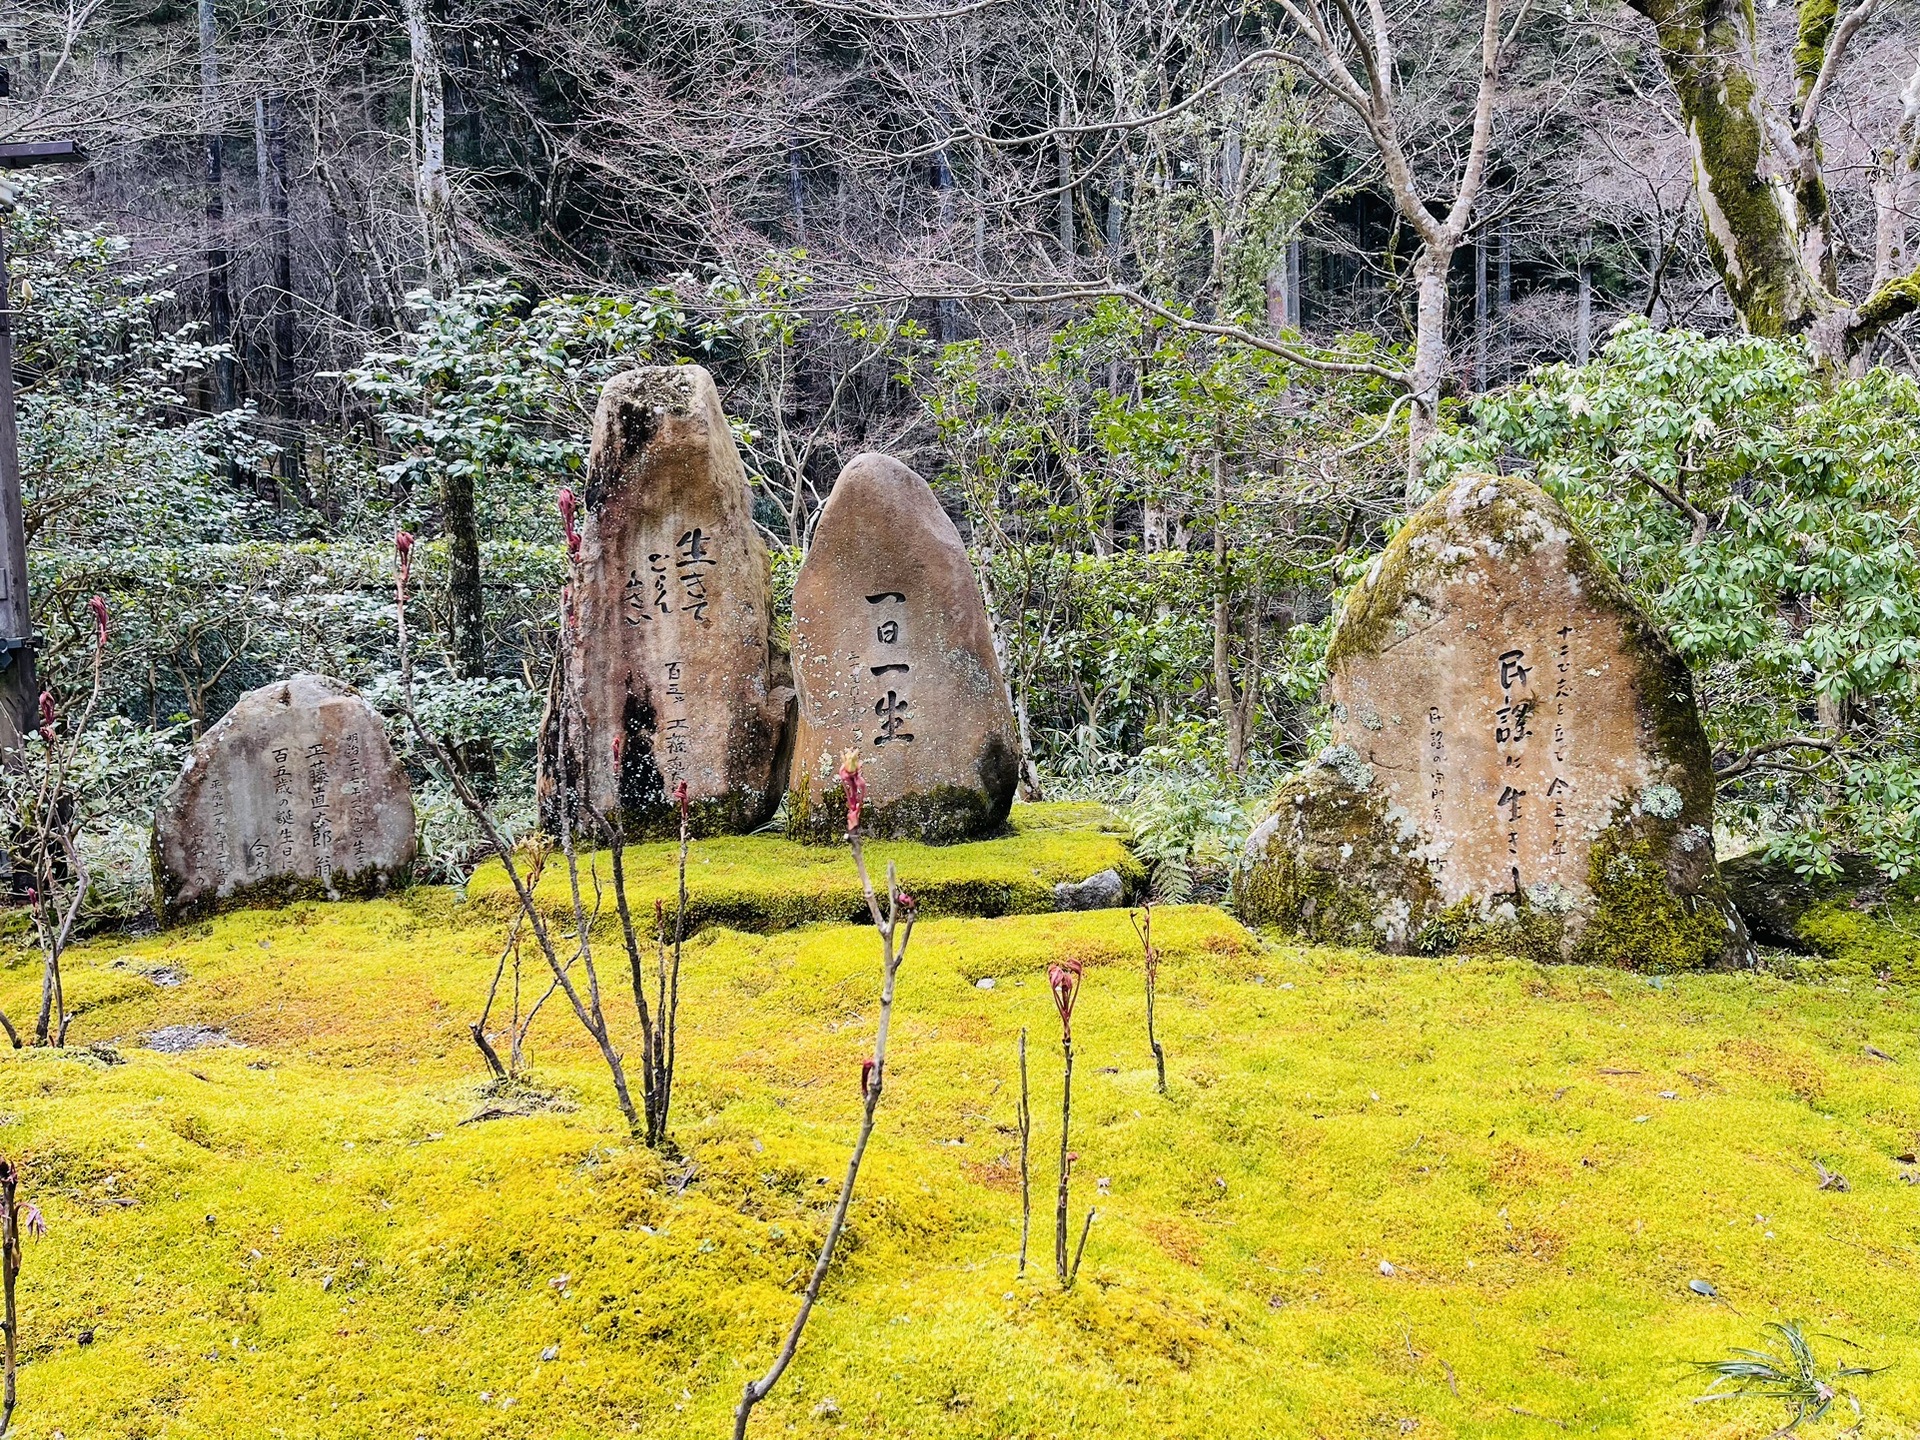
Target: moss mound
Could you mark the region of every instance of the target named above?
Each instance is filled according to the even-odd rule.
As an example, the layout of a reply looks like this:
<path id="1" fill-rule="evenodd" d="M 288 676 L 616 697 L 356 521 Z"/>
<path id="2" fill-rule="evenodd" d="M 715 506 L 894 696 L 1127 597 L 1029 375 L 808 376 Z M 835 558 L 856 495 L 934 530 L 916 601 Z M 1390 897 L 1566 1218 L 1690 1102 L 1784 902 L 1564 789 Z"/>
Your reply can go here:
<path id="1" fill-rule="evenodd" d="M 1890 1368 L 1855 1382 L 1872 1435 L 1920 1427 L 1920 1362 L 1910 1295 L 1914 1189 L 1900 1182 L 1920 1118 L 1911 1079 L 1920 995 L 1720 974 L 1642 980 L 1613 970 L 1266 947 L 1217 910 L 1162 911 L 1159 1020 L 1172 1094 L 1154 1093 L 1137 940 L 1119 912 L 924 921 L 902 972 L 890 1084 L 843 1250 L 792 1371 L 758 1415 L 755 1434 L 813 1437 L 1495 1436 L 1727 1437 L 1768 1433 L 1786 1417 L 1768 1406 L 1699 1406 L 1689 1361 L 1758 1341 L 1760 1321 L 1781 1316 L 1860 1345 L 1848 1360 Z M 688 951 L 675 1134 L 686 1160 L 665 1163 L 626 1140 L 596 1059 L 557 1004 L 542 1012 L 525 1085 L 490 1088 L 468 1036 L 506 927 L 491 908 L 425 889 L 401 898 L 235 914 L 147 938 L 91 943 L 71 956 L 75 1050 L 0 1053 L 0 1127 L 51 1232 L 28 1246 L 22 1285 L 21 1436 L 573 1439 L 724 1434 L 743 1379 L 764 1366 L 792 1312 L 859 1114 L 859 1060 L 872 1038 L 878 965 L 871 929 L 829 924 L 764 936 L 710 928 Z M 1098 1206 L 1080 1286 L 1063 1296 L 1050 1279 L 1051 1147 L 1058 1145 L 1058 1030 L 1042 969 L 1064 955 L 1088 966 L 1076 1018 L 1074 1217 Z M 1034 1263 L 1019 1277 L 1015 1045 L 1026 1029 L 1034 1087 Z M 37 972 L 22 956 L 0 970 L 0 1002 L 17 1016 L 37 999 Z M 196 1027 L 234 1041 L 175 1055 L 144 1048 L 161 1027 Z M 617 978 L 603 973 L 619 1045 L 639 1047 Z M 1817 1188 L 1813 1157 L 1850 1179 L 1846 1193 Z"/>
<path id="2" fill-rule="evenodd" d="M 1816 975 L 1881 979 L 1906 984 L 1920 984 L 1920 876 L 1891 883 L 1865 856 L 1841 855 L 1838 874 L 1827 876 L 1799 875 L 1789 862 L 1753 852 L 1723 863 L 1721 869 L 1736 904 L 1757 942 L 1803 958 L 1799 968 Z"/>
<path id="3" fill-rule="evenodd" d="M 1144 870 L 1125 845 L 1117 820 L 1100 806 L 1080 804 L 1016 805 L 1006 835 L 991 840 L 936 846 L 900 841 L 868 841 L 866 851 L 876 887 L 891 860 L 926 916 L 990 917 L 1051 912 L 1055 906 L 1054 887 L 1111 868 L 1119 871 L 1130 893 L 1144 881 Z M 697 840 L 690 851 L 688 874 L 688 933 L 713 925 L 765 934 L 818 921 L 862 922 L 867 908 L 845 848 L 806 844 L 770 834 Z M 635 922 L 653 929 L 656 899 L 663 903 L 670 924 L 677 908 L 676 841 L 628 845 L 622 855 Z M 502 866 L 492 861 L 478 870 L 467 889 L 473 901 L 497 913 L 511 913 L 516 903 Z M 551 857 L 536 894 L 546 912 L 572 918 L 571 889 L 562 856 Z M 605 889 L 600 923 L 615 925 L 609 856 L 582 854 L 582 894 L 591 908 L 596 873 Z"/>

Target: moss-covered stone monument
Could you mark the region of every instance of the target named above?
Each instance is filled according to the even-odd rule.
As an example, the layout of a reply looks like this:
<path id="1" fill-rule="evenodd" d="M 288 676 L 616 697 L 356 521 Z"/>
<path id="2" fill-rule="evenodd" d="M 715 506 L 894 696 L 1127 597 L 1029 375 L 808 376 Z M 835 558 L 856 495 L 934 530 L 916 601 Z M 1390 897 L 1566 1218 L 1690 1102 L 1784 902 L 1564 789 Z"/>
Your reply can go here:
<path id="1" fill-rule="evenodd" d="M 1017 779 L 1019 756 L 1012 713 L 980 587 L 957 529 L 922 476 L 888 456 L 864 453 L 845 466 L 822 511 L 793 595 L 792 652 L 799 697 L 799 723 L 788 799 L 790 832 L 798 838 L 829 841 L 845 831 L 846 807 L 837 772 L 848 752 L 858 754 L 870 788 L 863 826 L 869 834 L 942 844 L 993 835 L 1007 820 Z"/>
<path id="2" fill-rule="evenodd" d="M 1474 475 L 1455 480 L 1411 519 L 1349 597 L 1329 646 L 1334 743 L 1282 788 L 1273 814 L 1255 831 L 1236 896 L 1241 916 L 1325 943 L 1365 944 L 1394 953 L 1493 950 L 1662 971 L 1742 965 L 1750 947 L 1714 863 L 1712 766 L 1686 666 L 1557 502 L 1524 478 Z"/>

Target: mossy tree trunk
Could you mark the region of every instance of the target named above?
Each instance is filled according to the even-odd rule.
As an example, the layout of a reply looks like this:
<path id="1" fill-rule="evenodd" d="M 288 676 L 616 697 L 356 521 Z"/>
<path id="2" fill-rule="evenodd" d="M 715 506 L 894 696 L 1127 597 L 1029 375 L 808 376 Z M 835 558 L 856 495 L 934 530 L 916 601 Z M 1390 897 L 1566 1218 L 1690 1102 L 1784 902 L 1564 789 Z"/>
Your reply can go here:
<path id="1" fill-rule="evenodd" d="M 415 149 L 415 198 L 421 221 L 430 287 L 435 296 L 445 296 L 458 284 L 461 265 L 454 200 L 446 167 L 445 89 L 438 45 L 428 13 L 429 0 L 404 0 L 412 73 L 412 126 Z M 487 674 L 484 599 L 475 479 L 471 468 L 448 465 L 441 475 L 439 500 L 448 541 L 450 651 L 454 670 L 461 679 L 484 679 Z M 481 799 L 492 798 L 497 779 L 492 745 L 482 737 L 458 745 L 455 754 Z"/>
<path id="2" fill-rule="evenodd" d="M 1664 68 L 1675 89 L 1692 156 L 1695 188 L 1709 250 L 1726 292 L 1748 333 L 1766 337 L 1805 336 L 1826 361 L 1858 369 L 1885 328 L 1920 305 L 1920 272 L 1877 275 L 1871 294 L 1856 304 L 1840 296 L 1819 128 L 1820 111 L 1855 33 L 1874 8 L 1875 0 L 1863 0 L 1844 14 L 1837 0 L 1801 0 L 1792 67 L 1794 94 L 1784 113 L 1768 104 L 1757 43 L 1757 22 L 1752 0 L 1628 0 L 1654 28 Z"/>

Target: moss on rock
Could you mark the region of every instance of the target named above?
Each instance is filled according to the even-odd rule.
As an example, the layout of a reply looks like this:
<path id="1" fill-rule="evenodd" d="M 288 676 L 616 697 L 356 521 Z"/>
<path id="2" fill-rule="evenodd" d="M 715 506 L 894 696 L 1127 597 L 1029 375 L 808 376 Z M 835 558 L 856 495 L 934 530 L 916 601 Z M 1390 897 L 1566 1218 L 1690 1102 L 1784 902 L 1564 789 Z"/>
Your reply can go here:
<path id="1" fill-rule="evenodd" d="M 1740 963 L 1749 957 L 1743 933 L 1713 865 L 1713 769 L 1687 666 L 1559 503 L 1524 477 L 1471 474 L 1459 476 L 1412 516 L 1348 597 L 1328 647 L 1335 743 L 1281 791 L 1273 817 L 1257 831 L 1236 896 L 1242 916 L 1320 941 L 1365 942 L 1389 951 L 1507 953 L 1542 960 L 1585 959 L 1658 971 Z"/>
<path id="2" fill-rule="evenodd" d="M 1590 880 L 1595 902 L 1572 952 L 1575 961 L 1659 974 L 1727 967 L 1730 935 L 1735 927 L 1729 909 L 1715 894 L 1676 887 L 1657 842 L 1625 822 L 1604 833 L 1591 848 Z"/>
<path id="3" fill-rule="evenodd" d="M 1839 977 L 1883 979 L 1905 984 L 1920 984 L 1920 876 L 1890 882 L 1865 855 L 1838 856 L 1838 872 L 1828 876 L 1798 874 L 1790 861 L 1752 852 L 1727 862 L 1722 869 L 1739 911 L 1758 943 L 1805 959 L 1791 968 Z"/>
<path id="4" fill-rule="evenodd" d="M 1372 771 L 1348 747 L 1334 746 L 1280 788 L 1271 817 L 1256 829 L 1248 844 L 1251 863 L 1234 878 L 1233 910 L 1245 923 L 1276 928 L 1316 943 L 1365 946 L 1402 954 L 1439 902 L 1412 826 L 1391 814 L 1373 785 Z"/>

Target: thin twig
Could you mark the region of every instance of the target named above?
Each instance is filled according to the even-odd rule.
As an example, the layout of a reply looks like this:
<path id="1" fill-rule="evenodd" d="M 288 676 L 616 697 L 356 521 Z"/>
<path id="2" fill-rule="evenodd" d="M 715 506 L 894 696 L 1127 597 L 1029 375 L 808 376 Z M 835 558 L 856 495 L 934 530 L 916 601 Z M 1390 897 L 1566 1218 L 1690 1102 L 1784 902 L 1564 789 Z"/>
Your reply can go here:
<path id="1" fill-rule="evenodd" d="M 1024 1276 L 1028 1256 L 1031 1215 L 1030 1170 L 1029 1156 L 1031 1125 L 1027 1057 L 1027 1030 L 1024 1026 L 1020 1032 L 1018 1049 L 1021 1090 L 1017 1119 L 1020 1139 L 1021 1232 L 1018 1266 L 1018 1274 Z"/>
<path id="2" fill-rule="evenodd" d="M 1081 1235 L 1067 1277 L 1066 1283 L 1069 1288 L 1076 1279 L 1092 1224 L 1097 1216 L 1097 1209 L 1090 1208 L 1086 1216 Z"/>
<path id="3" fill-rule="evenodd" d="M 770 1392 L 793 1359 L 843 1231 L 864 1154 L 872 1134 L 883 1088 L 886 1053 L 897 973 L 905 957 L 917 911 L 910 897 L 899 892 L 893 863 L 887 869 L 888 902 L 884 914 L 869 877 L 858 826 L 864 783 L 858 779 L 857 760 L 849 759 L 849 842 L 869 911 L 881 940 L 884 972 L 873 1057 L 863 1065 L 863 1108 L 861 1126 L 840 1191 L 832 1219 L 794 1320 L 773 1363 L 761 1378 L 747 1382 L 735 1413 L 734 1440 L 745 1440 L 754 1407 Z M 896 927 L 903 925 L 896 948 Z"/>

